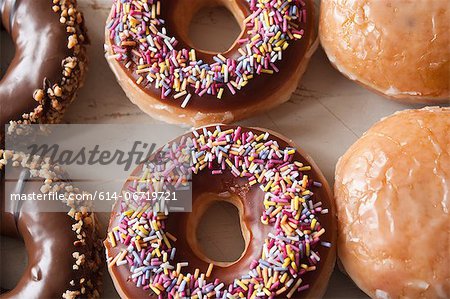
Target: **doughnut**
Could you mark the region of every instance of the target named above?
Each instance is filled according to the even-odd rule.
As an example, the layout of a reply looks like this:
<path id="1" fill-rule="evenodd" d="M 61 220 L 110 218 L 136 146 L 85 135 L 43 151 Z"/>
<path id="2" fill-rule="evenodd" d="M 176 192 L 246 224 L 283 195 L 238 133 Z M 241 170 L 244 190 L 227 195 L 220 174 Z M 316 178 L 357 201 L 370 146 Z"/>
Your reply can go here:
<path id="1" fill-rule="evenodd" d="M 330 61 L 342 74 L 367 88 L 380 94 L 385 97 L 403 102 L 428 104 L 433 103 L 450 103 L 450 41 L 448 32 L 450 31 L 450 8 L 447 1 L 437 0 L 419 1 L 397 0 L 356 0 L 352 1 L 332 0 L 326 0 L 321 2 L 319 31 L 320 41 Z"/>
<path id="2" fill-rule="evenodd" d="M 56 123 L 60 121 L 69 104 L 74 100 L 77 89 L 83 82 L 86 66 L 86 55 L 84 45 L 88 42 L 82 14 L 77 9 L 76 0 L 64 0 L 46 1 L 24 0 L 19 1 L 9 0 L 0 1 L 1 25 L 11 37 L 15 46 L 15 56 L 0 81 L 0 102 L 1 132 L 6 124 L 11 123 L 10 129 L 13 130 L 15 124 L 44 123 Z"/>
<path id="3" fill-rule="evenodd" d="M 170 186 L 180 185 L 192 179 L 192 213 L 180 212 L 171 217 L 167 209 L 147 201 L 152 195 L 141 197 L 123 197 L 113 208 L 105 244 L 109 271 L 119 295 L 123 298 L 257 298 L 316 298 L 323 295 L 335 262 L 334 242 L 336 237 L 334 210 L 331 193 L 326 180 L 313 160 L 290 140 L 282 136 L 264 129 L 219 125 L 200 128 L 184 135 L 157 151 L 159 159 L 151 159 L 134 170 L 121 191 L 135 194 L 149 190 L 170 190 Z M 245 242 L 245 249 L 237 261 L 231 262 L 214 261 L 205 256 L 198 242 L 196 231 L 202 216 L 210 205 L 218 200 L 234 204 L 238 210 L 242 235 Z M 189 169 L 193 172 L 190 179 Z"/>
<path id="4" fill-rule="evenodd" d="M 254 0 L 189 0 L 167 1 L 151 0 L 146 2 L 115 0 L 108 18 L 105 31 L 105 48 L 107 60 L 119 83 L 130 100 L 146 113 L 153 117 L 170 123 L 187 124 L 198 126 L 214 123 L 230 123 L 270 109 L 275 106 L 287 101 L 296 88 L 317 45 L 314 24 L 314 6 L 311 0 L 284 0 L 276 1 Z M 203 7 L 225 6 L 240 23 L 242 33 L 229 49 L 221 53 L 215 53 L 195 48 L 188 34 L 190 24 L 195 14 Z"/>
<path id="5" fill-rule="evenodd" d="M 13 289 L 1 294 L 1 298 L 100 298 L 101 270 L 103 263 L 102 248 L 98 233 L 98 225 L 95 214 L 90 211 L 89 207 L 77 205 L 70 200 L 76 194 L 82 194 L 68 181 L 62 180 L 65 176 L 57 166 L 53 165 L 46 159 L 35 158 L 29 161 L 29 157 L 20 152 L 6 151 L 1 151 L 0 167 L 9 164 L 8 168 L 2 167 L 0 190 L 1 208 L 1 221 L 0 232 L 2 236 L 7 236 L 23 240 L 28 258 L 28 263 L 18 283 Z M 57 210 L 48 211 L 41 208 L 44 203 L 36 198 L 58 192 L 65 197 L 68 201 L 52 202 Z M 20 195 L 20 199 L 7 204 L 13 194 Z"/>
<path id="6" fill-rule="evenodd" d="M 449 268 L 450 236 L 449 216 L 450 164 L 450 108 L 428 107 L 423 109 L 398 112 L 378 122 L 350 147 L 337 163 L 334 189 L 338 218 L 338 254 L 346 272 L 363 291 L 373 298 L 450 298 Z"/>

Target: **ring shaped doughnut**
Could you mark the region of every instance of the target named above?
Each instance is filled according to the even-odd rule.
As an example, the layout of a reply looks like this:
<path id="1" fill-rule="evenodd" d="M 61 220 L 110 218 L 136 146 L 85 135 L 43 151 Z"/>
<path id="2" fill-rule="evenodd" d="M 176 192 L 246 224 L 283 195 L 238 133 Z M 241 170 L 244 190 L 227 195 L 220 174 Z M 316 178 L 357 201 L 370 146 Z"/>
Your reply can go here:
<path id="1" fill-rule="evenodd" d="M 117 1 L 113 5 L 107 23 L 105 35 L 106 57 L 119 82 L 131 101 L 153 117 L 170 122 L 200 125 L 222 122 L 228 123 L 271 108 L 287 100 L 296 88 L 309 60 L 317 45 L 314 29 L 314 6 L 311 1 L 289 0 L 278 1 L 244 0 L 207 0 L 151 1 L 146 5 L 136 5 L 135 1 Z M 206 6 L 221 6 L 228 8 L 241 25 L 242 33 L 229 49 L 221 53 L 217 53 L 196 49 L 188 35 L 189 24 L 197 11 Z"/>
<path id="2" fill-rule="evenodd" d="M 141 197 L 117 202 L 113 210 L 105 243 L 110 273 L 121 298 L 173 298 L 182 297 L 203 298 L 208 295 L 217 298 L 243 297 L 248 298 L 280 298 L 303 297 L 316 298 L 323 295 L 335 261 L 334 241 L 336 236 L 335 229 L 334 208 L 327 182 L 312 159 L 286 138 L 262 129 L 225 126 L 208 126 L 185 135 L 159 150 L 157 159 L 172 157 L 167 163 L 141 165 L 134 171 L 122 191 L 137 194 L 151 190 L 166 191 L 166 187 L 180 184 L 190 178 L 184 175 L 189 167 L 193 171 L 192 180 L 193 212 L 168 214 Z M 210 259 L 203 253 L 196 237 L 196 229 L 203 214 L 214 201 L 227 201 L 238 208 L 242 232 L 246 245 L 240 258 L 233 262 L 217 262 Z M 161 178 L 170 183 L 161 185 Z"/>

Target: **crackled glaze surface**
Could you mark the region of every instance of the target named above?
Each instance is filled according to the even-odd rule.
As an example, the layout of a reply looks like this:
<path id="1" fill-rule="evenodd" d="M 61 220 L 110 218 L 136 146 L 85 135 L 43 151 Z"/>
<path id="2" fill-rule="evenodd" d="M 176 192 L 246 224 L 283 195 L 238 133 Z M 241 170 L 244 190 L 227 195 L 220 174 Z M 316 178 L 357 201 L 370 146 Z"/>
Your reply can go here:
<path id="1" fill-rule="evenodd" d="M 450 103 L 450 67 L 449 26 L 450 10 L 448 1 L 436 0 L 425 1 L 395 0 L 384 1 L 374 0 L 327 0 L 322 2 L 320 32 L 321 42 L 331 62 L 346 76 L 363 84 L 372 89 L 389 97 L 412 101 L 419 101 L 425 103 L 442 102 Z"/>
<path id="2" fill-rule="evenodd" d="M 450 109 L 431 108 L 419 110 L 409 110 L 395 114 L 377 123 L 360 139 L 353 145 L 339 161 L 336 171 L 335 196 L 338 210 L 339 230 L 338 251 L 342 262 L 346 270 L 359 287 L 372 297 L 383 298 L 407 297 L 412 298 L 446 298 L 450 296 L 449 265 L 449 238 L 450 162 Z"/>

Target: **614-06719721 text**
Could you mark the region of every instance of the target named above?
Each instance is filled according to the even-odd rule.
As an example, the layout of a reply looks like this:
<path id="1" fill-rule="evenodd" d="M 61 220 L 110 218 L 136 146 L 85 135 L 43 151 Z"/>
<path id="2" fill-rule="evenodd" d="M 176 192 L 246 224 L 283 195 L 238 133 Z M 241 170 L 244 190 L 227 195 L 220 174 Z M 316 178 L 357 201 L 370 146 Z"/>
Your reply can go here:
<path id="1" fill-rule="evenodd" d="M 177 195 L 175 191 L 169 192 L 171 191 L 160 192 L 152 191 L 154 192 L 146 191 L 142 191 L 140 192 L 124 192 L 120 193 L 116 192 L 94 192 L 92 195 L 93 199 L 108 201 L 115 201 L 119 199 L 132 200 L 160 201 L 177 201 Z"/>

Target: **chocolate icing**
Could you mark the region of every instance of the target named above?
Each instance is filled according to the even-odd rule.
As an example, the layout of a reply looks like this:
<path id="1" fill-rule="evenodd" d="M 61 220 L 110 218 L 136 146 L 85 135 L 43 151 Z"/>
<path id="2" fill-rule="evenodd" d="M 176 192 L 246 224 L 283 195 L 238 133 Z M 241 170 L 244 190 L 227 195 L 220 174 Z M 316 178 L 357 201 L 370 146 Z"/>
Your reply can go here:
<path id="1" fill-rule="evenodd" d="M 250 242 L 244 256 L 237 262 L 227 267 L 214 266 L 212 277 L 217 278 L 226 283 L 233 283 L 234 279 L 248 273 L 251 261 L 260 258 L 262 245 L 269 232 L 273 232 L 273 225 L 262 225 L 260 218 L 264 210 L 263 202 L 264 192 L 256 185 L 249 188 L 248 179 L 244 178 L 235 178 L 230 172 L 226 172 L 222 175 L 212 175 L 207 169 L 192 177 L 193 207 L 196 205 L 196 201 L 201 199 L 200 195 L 209 192 L 217 194 L 226 191 L 239 195 L 244 208 L 243 220 L 251 233 Z M 310 174 L 312 179 L 323 184 L 323 188 L 314 188 L 316 202 L 321 201 L 324 208 L 329 209 L 329 213 L 319 216 L 321 224 L 326 230 L 322 240 L 333 242 L 333 248 L 317 247 L 321 259 L 317 270 L 307 273 L 302 276 L 304 283 L 310 285 L 310 289 L 301 293 L 301 298 L 314 298 L 323 295 L 317 286 L 327 282 L 334 266 L 335 254 L 334 244 L 336 227 L 334 205 L 332 201 L 331 192 L 325 179 L 318 168 L 309 156 L 297 148 L 295 160 L 312 166 Z M 171 215 L 166 222 L 169 231 L 179 239 L 173 244 L 177 249 L 175 262 L 189 261 L 189 266 L 182 270 L 193 274 L 196 267 L 205 272 L 209 264 L 198 257 L 185 238 L 188 219 L 191 213 L 177 213 Z M 133 282 L 128 281 L 130 273 L 127 267 L 123 266 L 119 267 L 115 266 L 109 269 L 116 287 L 122 298 L 144 298 L 149 296 L 150 291 L 137 288 Z M 108 231 L 119 224 L 120 202 L 116 202 L 112 212 Z M 107 250 L 107 258 L 116 256 L 123 248 L 119 246 L 113 247 L 107 239 L 104 243 Z M 271 133 L 270 139 L 277 141 L 280 147 L 292 146 L 292 141 L 283 139 Z M 142 172 L 142 165 L 132 171 L 131 176 L 139 176 Z M 262 133 L 261 130 L 250 128 L 256 134 Z M 231 126 L 221 126 L 222 130 L 236 127 Z M 231 187 L 237 185 L 241 186 L 233 191 Z M 126 183 L 122 190 L 127 190 L 128 183 Z"/>
<path id="2" fill-rule="evenodd" d="M 13 193 L 24 194 L 41 193 L 41 188 L 44 184 L 44 179 L 39 177 L 30 177 L 30 169 L 22 167 L 15 167 L 8 170 L 8 185 L 5 181 L 5 172 L 1 171 L 0 194 L 0 231 L 1 235 L 17 238 L 24 241 L 28 257 L 28 263 L 16 287 L 1 295 L 0 298 L 75 298 L 74 294 L 78 293 L 77 298 L 98 296 L 97 290 L 101 260 L 99 254 L 99 249 L 95 226 L 88 226 L 86 217 L 79 215 L 85 222 L 81 234 L 85 242 L 75 245 L 79 239 L 72 227 L 79 221 L 67 214 L 71 208 L 62 206 L 60 210 L 66 209 L 68 212 L 39 212 L 40 201 L 20 201 L 16 204 L 7 205 L 6 202 Z M 76 252 L 85 257 L 84 262 L 79 265 L 77 271 L 73 268 L 77 263 L 77 256 L 72 255 Z M 55 205 L 65 205 L 60 202 L 54 202 Z M 94 219 L 94 214 L 89 214 L 90 219 Z M 19 178 L 12 182 L 9 178 Z M 84 294 L 80 293 L 84 287 Z"/>
<path id="3" fill-rule="evenodd" d="M 33 110 L 37 103 L 32 96 L 35 89 L 40 88 L 46 79 L 52 82 L 60 82 L 62 76 L 61 61 L 71 53 L 66 44 L 67 36 L 64 25 L 59 22 L 59 15 L 54 12 L 49 4 L 41 1 L 25 0 L 2 0 L 0 6 L 0 12 L 2 16 L 2 23 L 7 31 L 11 36 L 16 48 L 15 56 L 0 83 L 1 113 L 1 124 L 3 125 L 10 120 L 20 119 L 22 114 Z"/>
<path id="4" fill-rule="evenodd" d="M 80 57 L 84 55 L 84 51 L 79 46 L 68 49 L 68 37 L 72 34 L 67 32 L 68 23 L 60 23 L 62 8 L 61 4 L 54 4 L 50 1 L 20 0 L 0 0 L 1 23 L 12 39 L 15 45 L 15 55 L 8 69 L 0 82 L 0 97 L 1 101 L 0 122 L 2 127 L 11 120 L 16 121 L 21 120 L 24 114 L 32 112 L 41 104 L 42 114 L 47 114 L 52 108 L 52 102 L 47 94 L 43 102 L 39 103 L 32 97 L 36 89 L 41 89 L 46 93 L 55 83 L 65 90 L 62 85 L 71 83 L 77 86 L 80 79 L 77 79 L 73 82 L 66 82 L 62 62 L 69 57 Z M 84 32 L 84 25 L 75 23 L 76 31 L 79 37 L 78 41 L 81 46 L 85 38 L 79 33 Z M 72 92 L 68 92 L 64 97 L 72 99 Z M 72 5 L 72 1 L 67 1 L 67 5 Z M 54 7 L 59 7 L 59 11 L 54 11 Z"/>
<path id="5" fill-rule="evenodd" d="M 201 97 L 193 92 L 187 108 L 203 113 L 227 111 L 235 109 L 244 105 L 250 105 L 258 102 L 267 97 L 278 89 L 281 81 L 291 80 L 293 73 L 297 71 L 297 67 L 302 61 L 307 51 L 311 46 L 314 39 L 314 6 L 311 0 L 305 1 L 307 14 L 306 23 L 301 23 L 299 28 L 305 31 L 303 37 L 299 40 L 291 42 L 288 48 L 283 51 L 283 56 L 282 60 L 275 63 L 280 72 L 269 75 L 262 74 L 253 79 L 243 88 L 232 95 L 228 93 L 219 101 L 215 96 L 206 94 Z M 161 6 L 161 16 L 166 22 L 166 28 L 169 34 L 177 39 L 178 43 L 177 48 L 192 48 L 192 45 L 188 43 L 184 33 L 177 30 L 178 14 L 183 12 L 182 5 L 194 5 L 192 2 L 180 1 L 180 4 L 168 1 L 164 1 Z M 161 91 L 160 89 L 155 88 L 153 84 L 146 84 L 143 83 L 138 85 L 140 89 L 152 97 L 160 100 L 162 104 L 178 108 L 181 104 L 180 100 L 175 100 L 171 98 L 165 99 L 160 99 Z M 212 63 L 214 54 L 196 48 L 197 59 Z M 136 67 L 134 64 L 128 69 L 125 67 L 123 62 L 119 62 L 120 67 L 127 73 L 129 77 L 136 81 L 138 77 L 135 73 Z M 222 54 L 226 57 L 236 58 L 241 55 L 238 51 L 239 45 L 237 44 Z M 237 0 L 240 8 L 245 15 L 249 15 L 249 10 L 248 3 L 244 0 Z M 213 1 L 215 6 L 217 1 Z M 183 24 L 187 26 L 190 24 Z"/>

